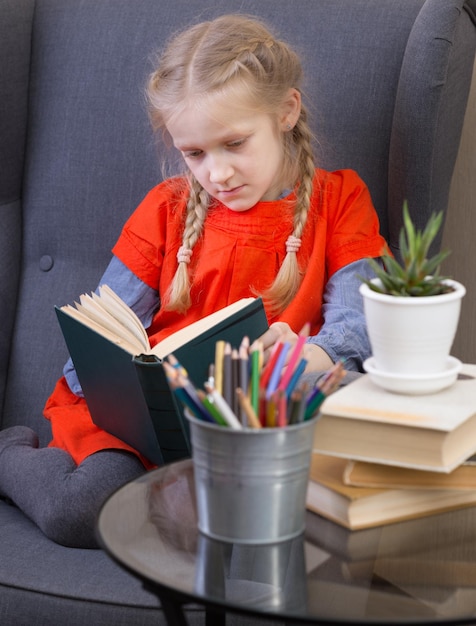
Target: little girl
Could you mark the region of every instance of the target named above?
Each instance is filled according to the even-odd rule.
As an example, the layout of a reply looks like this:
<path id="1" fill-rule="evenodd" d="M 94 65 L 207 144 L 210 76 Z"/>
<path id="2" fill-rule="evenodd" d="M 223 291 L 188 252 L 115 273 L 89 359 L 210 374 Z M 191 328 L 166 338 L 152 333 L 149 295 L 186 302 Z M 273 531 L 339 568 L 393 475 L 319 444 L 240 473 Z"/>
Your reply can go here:
<path id="1" fill-rule="evenodd" d="M 357 274 L 369 276 L 366 257 L 378 257 L 385 245 L 367 188 L 354 171 L 327 172 L 316 168 L 311 147 L 312 138 L 300 92 L 302 70 L 297 54 L 256 19 L 231 15 L 193 26 L 174 38 L 164 52 L 147 85 L 151 124 L 181 153 L 187 172 L 183 176 L 172 178 L 152 189 L 124 226 L 103 279 L 135 310 L 147 328 L 152 345 L 172 332 L 242 297 L 262 295 L 271 329 L 262 337 L 266 355 L 278 338 L 293 342 L 306 322 L 311 323 L 311 335 L 305 349 L 309 372 L 327 369 L 337 358 L 346 358 L 346 368 L 358 370 L 369 352 Z M 128 445 L 93 425 L 71 361 L 45 406 L 45 417 L 51 421 L 53 438 L 48 448 L 39 448 L 36 433 L 25 427 L 16 427 L 0 432 L 0 495 L 13 501 L 54 541 L 70 546 L 95 547 L 94 522 L 104 499 L 114 490 L 152 465 Z"/>

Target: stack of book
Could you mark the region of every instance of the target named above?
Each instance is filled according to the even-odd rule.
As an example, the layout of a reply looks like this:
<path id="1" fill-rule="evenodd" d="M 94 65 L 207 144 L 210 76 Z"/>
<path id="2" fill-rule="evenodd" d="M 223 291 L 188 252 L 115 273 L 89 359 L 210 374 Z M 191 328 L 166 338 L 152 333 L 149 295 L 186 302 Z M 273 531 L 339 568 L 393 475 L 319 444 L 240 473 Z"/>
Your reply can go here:
<path id="1" fill-rule="evenodd" d="M 357 609 L 360 601 L 364 615 L 380 610 L 377 603 L 429 620 L 472 614 L 476 611 L 474 584 L 476 577 L 476 452 L 476 365 L 465 365 L 456 383 L 449 388 L 433 394 L 417 396 L 397 395 L 376 387 L 366 375 L 340 389 L 326 399 L 321 407 L 321 419 L 317 422 L 307 502 L 306 539 L 321 558 L 310 575 L 313 597 L 345 598 L 350 587 Z"/>
<path id="2" fill-rule="evenodd" d="M 377 387 L 366 374 L 338 390 L 324 401 L 316 428 L 307 501 L 308 509 L 351 530 L 370 528 L 474 505 L 476 501 L 476 459 L 471 458 L 476 452 L 476 365 L 466 364 L 454 385 L 437 393 L 411 396 L 392 393 Z"/>

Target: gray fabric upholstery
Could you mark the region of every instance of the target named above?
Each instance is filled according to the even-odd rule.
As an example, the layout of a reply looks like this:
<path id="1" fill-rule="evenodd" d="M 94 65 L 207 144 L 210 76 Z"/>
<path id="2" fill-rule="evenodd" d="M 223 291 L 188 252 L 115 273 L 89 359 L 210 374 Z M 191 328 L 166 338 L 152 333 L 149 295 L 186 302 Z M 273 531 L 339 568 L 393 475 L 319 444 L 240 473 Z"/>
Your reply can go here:
<path id="1" fill-rule="evenodd" d="M 307 81 L 305 89 L 318 141 L 318 158 L 325 168 L 354 167 L 368 184 L 385 233 L 396 251 L 402 201 L 406 197 L 420 225 L 435 209 L 445 209 L 468 94 L 476 41 L 474 0 L 471 13 L 460 0 L 221 0 L 193 2 L 181 0 L 0 0 L 0 391 L 1 427 L 24 423 L 38 431 L 43 446 L 50 440 L 49 424 L 41 417 L 42 408 L 68 355 L 52 307 L 72 300 L 80 293 L 94 288 L 110 257 L 110 249 L 124 221 L 150 187 L 160 180 L 161 164 L 166 154 L 151 136 L 142 95 L 144 80 L 151 67 L 151 55 L 173 32 L 187 24 L 225 12 L 238 11 L 261 15 L 302 53 Z M 163 624 L 156 599 L 100 551 L 76 551 L 51 544 L 18 510 L 0 501 L 0 620 L 2 624 Z M 190 613 L 200 622 L 201 613 Z"/>
<path id="2" fill-rule="evenodd" d="M 1 61 L 0 78 L 0 216 L 1 223 L 0 234 L 0 316 L 2 328 L 0 335 L 0 408 L 3 403 L 3 397 L 8 367 L 8 359 L 16 307 L 16 300 L 21 259 L 21 189 L 27 121 L 27 106 L 31 27 L 33 4 L 31 0 L 3 0 L 0 7 L 1 17 L 0 57 Z"/>
<path id="3" fill-rule="evenodd" d="M 459 143 L 454 139 L 460 136 L 467 96 L 467 64 L 475 61 L 469 54 L 465 43 L 475 37 L 474 23 L 468 13 L 460 20 L 457 3 L 443 1 L 425 2 L 409 36 L 403 60 L 395 103 L 390 149 L 389 174 L 389 243 L 396 251 L 400 226 L 401 207 L 405 197 L 409 200 L 409 206 L 413 207 L 417 226 L 422 227 L 431 211 L 446 210 L 452 173 Z"/>
<path id="4" fill-rule="evenodd" d="M 89 611 L 91 624 L 148 624 L 154 622 L 143 618 L 139 621 L 136 614 L 129 622 L 125 618 L 134 614 L 138 602 L 155 609 L 159 602 L 142 590 L 140 582 L 119 569 L 105 553 L 99 550 L 65 549 L 49 541 L 34 524 L 25 518 L 17 508 L 2 503 L 0 507 L 0 524 L 2 560 L 0 571 L 0 622 L 5 625 L 68 624 L 86 624 Z M 79 597 L 83 600 L 80 620 L 71 614 L 68 621 L 60 617 L 69 614 L 70 598 Z M 118 587 L 121 591 L 121 603 L 124 607 L 124 612 L 113 608 L 118 602 Z M 25 592 L 20 595 L 30 600 L 19 602 L 19 588 Z M 48 607 L 49 599 L 53 599 L 54 612 Z M 104 610 L 103 605 L 112 608 L 111 612 Z M 43 614 L 44 607 L 49 611 Z"/>

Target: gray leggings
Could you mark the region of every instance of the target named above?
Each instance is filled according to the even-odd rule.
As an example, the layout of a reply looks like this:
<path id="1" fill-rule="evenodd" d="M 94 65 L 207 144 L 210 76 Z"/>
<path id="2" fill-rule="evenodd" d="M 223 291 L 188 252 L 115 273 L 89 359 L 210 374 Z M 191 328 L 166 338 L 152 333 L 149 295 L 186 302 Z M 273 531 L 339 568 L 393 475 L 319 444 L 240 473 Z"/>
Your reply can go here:
<path id="1" fill-rule="evenodd" d="M 38 439 L 31 429 L 19 426 L 0 431 L 0 497 L 8 498 L 42 529 L 45 535 L 57 543 L 71 547 L 94 548 L 98 546 L 95 536 L 95 525 L 100 508 L 109 495 L 122 485 L 144 473 L 146 469 L 134 454 L 116 449 L 100 451 L 86 458 L 78 467 L 67 452 L 58 448 L 38 448 Z"/>

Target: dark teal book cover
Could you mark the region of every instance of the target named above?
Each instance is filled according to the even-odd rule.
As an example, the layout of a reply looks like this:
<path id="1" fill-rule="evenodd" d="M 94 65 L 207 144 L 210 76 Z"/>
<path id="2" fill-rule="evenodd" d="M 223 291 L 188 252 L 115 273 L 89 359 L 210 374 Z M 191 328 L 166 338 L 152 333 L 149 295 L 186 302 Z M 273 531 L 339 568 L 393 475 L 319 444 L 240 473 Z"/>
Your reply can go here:
<path id="1" fill-rule="evenodd" d="M 132 354 L 66 313 L 59 307 L 54 308 L 94 423 L 101 428 L 113 434 L 139 451 L 151 461 L 159 465 L 188 457 L 191 453 L 188 425 L 182 407 L 169 387 L 161 361 L 150 355 Z M 268 324 L 261 299 L 257 298 L 245 308 L 192 339 L 173 353 L 186 369 L 193 383 L 201 388 L 208 375 L 209 365 L 214 362 L 216 341 L 225 340 L 237 348 L 246 334 L 253 341 L 267 330 Z"/>

